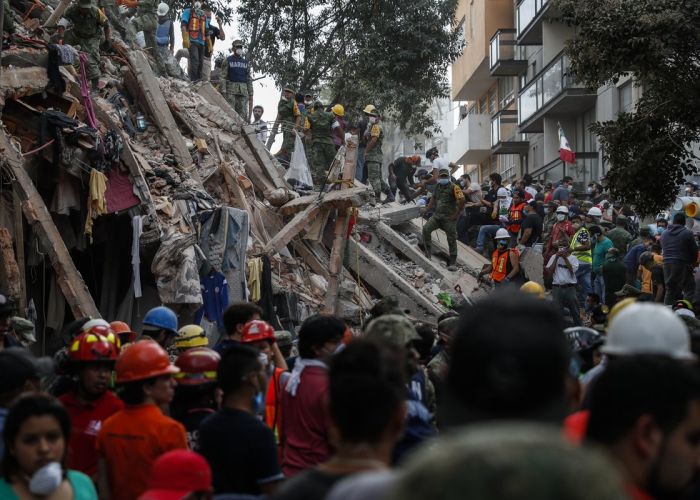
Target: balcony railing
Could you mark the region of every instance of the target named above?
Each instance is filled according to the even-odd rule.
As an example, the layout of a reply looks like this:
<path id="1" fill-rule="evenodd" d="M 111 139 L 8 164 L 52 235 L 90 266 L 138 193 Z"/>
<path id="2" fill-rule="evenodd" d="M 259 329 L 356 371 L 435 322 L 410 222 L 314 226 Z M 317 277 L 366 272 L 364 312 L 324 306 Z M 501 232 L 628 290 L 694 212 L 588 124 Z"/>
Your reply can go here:
<path id="1" fill-rule="evenodd" d="M 502 154 L 526 153 L 529 145 L 526 138 L 525 134 L 519 133 L 517 119 L 517 110 L 502 110 L 492 117 L 491 122 L 491 142 L 492 152 Z"/>
<path id="2" fill-rule="evenodd" d="M 527 59 L 524 54 L 524 47 L 516 44 L 516 29 L 498 29 L 490 41 L 489 54 L 489 68 L 492 76 L 512 76 L 522 74 L 527 68 Z"/>
<path id="3" fill-rule="evenodd" d="M 574 181 L 574 190 L 577 192 L 585 193 L 585 189 L 588 184 L 593 181 L 599 181 L 602 174 L 599 168 L 599 160 L 598 153 L 594 152 L 576 152 L 576 164 L 565 163 L 558 158 L 530 173 L 536 178 L 545 181 L 550 181 L 555 182 L 560 180 L 565 176 L 571 176 Z"/>
<path id="4" fill-rule="evenodd" d="M 528 26 L 529 26 L 542 11 L 544 7 L 548 4 L 548 0 L 522 0 L 517 7 L 517 36 L 520 37 Z"/>
<path id="5" fill-rule="evenodd" d="M 521 124 L 531 117 L 565 90 L 571 88 L 586 88 L 577 82 L 570 73 L 570 61 L 562 52 L 528 84 L 520 93 L 518 100 L 519 123 Z"/>

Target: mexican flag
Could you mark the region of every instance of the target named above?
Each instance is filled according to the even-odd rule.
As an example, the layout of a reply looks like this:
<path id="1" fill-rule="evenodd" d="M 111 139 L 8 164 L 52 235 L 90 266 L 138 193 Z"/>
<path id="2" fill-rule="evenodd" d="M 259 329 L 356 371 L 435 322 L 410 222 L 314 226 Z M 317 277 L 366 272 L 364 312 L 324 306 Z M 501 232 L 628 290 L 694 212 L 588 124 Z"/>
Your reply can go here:
<path id="1" fill-rule="evenodd" d="M 573 150 L 572 150 L 561 126 L 559 126 L 559 133 L 560 147 L 559 151 L 561 160 L 566 163 L 576 163 L 575 154 Z"/>

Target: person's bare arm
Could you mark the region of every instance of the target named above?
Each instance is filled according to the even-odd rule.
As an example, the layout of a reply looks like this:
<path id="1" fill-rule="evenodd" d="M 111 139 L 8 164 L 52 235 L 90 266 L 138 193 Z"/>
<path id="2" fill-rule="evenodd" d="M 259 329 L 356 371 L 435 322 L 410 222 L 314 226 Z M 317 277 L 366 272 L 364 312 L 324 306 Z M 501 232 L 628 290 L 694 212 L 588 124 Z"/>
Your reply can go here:
<path id="1" fill-rule="evenodd" d="M 511 273 L 510 273 L 505 277 L 509 280 L 517 276 L 520 273 L 519 255 L 517 252 L 513 252 L 513 250 L 509 250 L 511 256 L 509 256 L 512 267 Z"/>
<path id="2" fill-rule="evenodd" d="M 276 342 L 272 344 L 273 360 L 275 367 L 280 368 L 286 371 L 288 370 L 288 366 L 285 359 L 280 350 Z"/>
<path id="3" fill-rule="evenodd" d="M 532 228 L 527 227 L 529 228 L 524 229 L 522 234 L 518 242 L 521 245 L 525 245 L 529 240 L 532 233 Z"/>

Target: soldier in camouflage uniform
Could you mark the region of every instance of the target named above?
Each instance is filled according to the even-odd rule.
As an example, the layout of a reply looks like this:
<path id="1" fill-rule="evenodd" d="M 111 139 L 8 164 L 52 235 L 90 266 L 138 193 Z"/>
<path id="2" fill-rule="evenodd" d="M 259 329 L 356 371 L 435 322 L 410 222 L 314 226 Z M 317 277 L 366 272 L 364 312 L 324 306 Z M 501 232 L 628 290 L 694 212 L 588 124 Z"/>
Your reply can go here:
<path id="1" fill-rule="evenodd" d="M 459 186 L 451 182 L 449 168 L 441 168 L 438 174 L 439 176 L 435 190 L 427 207 L 422 209 L 423 213 L 433 211 L 433 215 L 423 228 L 422 235 L 426 256 L 431 259 L 431 233 L 437 229 L 442 229 L 446 234 L 449 251 L 448 271 L 456 271 L 457 245 L 457 221 L 464 208 L 465 200 L 463 192 Z"/>
<path id="2" fill-rule="evenodd" d="M 435 387 L 441 387 L 444 383 L 450 361 L 450 355 L 451 345 L 459 324 L 460 318 L 457 316 L 445 318 L 438 323 L 438 335 L 443 349 L 427 364 L 427 371 L 431 381 Z"/>
<path id="3" fill-rule="evenodd" d="M 98 80 L 101 74 L 100 67 L 100 45 L 102 30 L 106 39 L 110 39 L 110 32 L 107 17 L 89 0 L 80 0 L 78 5 L 73 5 L 65 12 L 64 17 L 72 22 L 72 28 L 65 33 L 65 44 L 79 45 L 81 51 L 86 53 L 88 57 L 86 70 L 87 78 L 91 81 L 93 88 L 97 87 Z M 79 60 L 75 63 L 79 68 Z"/>
<path id="4" fill-rule="evenodd" d="M 126 32 L 122 22 L 122 19 L 119 12 L 119 8 L 116 0 L 99 0 L 98 4 L 101 9 L 107 18 L 112 28 L 116 29 L 124 39 Z"/>
<path id="5" fill-rule="evenodd" d="M 138 0 L 136 15 L 129 21 L 126 30 L 126 40 L 131 46 L 136 46 L 136 35 L 139 31 L 143 31 L 146 48 L 153 56 L 155 60 L 157 69 L 160 75 L 166 75 L 168 74 L 166 65 L 162 55 L 158 48 L 156 40 L 156 31 L 158 27 L 157 8 L 158 0 Z"/>
<path id="6" fill-rule="evenodd" d="M 336 151 L 333 139 L 331 127 L 335 119 L 334 114 L 323 109 L 319 101 L 314 106 L 314 112 L 307 116 L 307 128 L 310 134 L 311 140 L 311 171 L 313 180 L 315 187 L 321 187 L 325 181 L 329 169 L 336 155 Z"/>
<path id="7" fill-rule="evenodd" d="M 225 96 L 227 100 L 244 121 L 248 124 L 252 110 L 253 87 L 249 61 L 243 57 L 243 42 L 240 40 L 235 40 L 232 45 L 233 53 L 226 58 L 222 71 L 225 76 Z"/>
<path id="8" fill-rule="evenodd" d="M 283 134 L 283 142 L 281 147 L 276 156 L 285 167 L 288 167 L 291 156 L 294 150 L 295 136 L 295 131 L 299 130 L 301 122 L 300 111 L 294 98 L 295 90 L 290 87 L 285 87 L 278 105 L 277 121 L 281 126 Z"/>
<path id="9" fill-rule="evenodd" d="M 368 174 L 368 181 L 374 191 L 375 197 L 375 202 L 380 202 L 381 192 L 389 192 L 389 187 L 386 181 L 382 177 L 382 172 L 381 170 L 383 158 L 382 148 L 383 134 L 382 128 L 379 122 L 379 115 L 376 110 L 369 114 L 369 122 L 364 133 L 366 144 L 364 155 L 364 160 Z"/>

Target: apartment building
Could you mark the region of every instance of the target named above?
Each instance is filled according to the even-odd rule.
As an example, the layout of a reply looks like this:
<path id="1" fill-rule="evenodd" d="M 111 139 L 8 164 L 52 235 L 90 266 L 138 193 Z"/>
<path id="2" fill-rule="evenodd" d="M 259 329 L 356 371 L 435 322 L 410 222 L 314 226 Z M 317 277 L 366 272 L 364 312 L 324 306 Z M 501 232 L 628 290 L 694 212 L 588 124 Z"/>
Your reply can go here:
<path id="1" fill-rule="evenodd" d="M 591 90 L 578 83 L 570 74 L 568 58 L 564 54 L 565 43 L 573 34 L 573 28 L 552 20 L 554 14 L 551 0 L 460 0 L 455 20 L 464 35 L 466 46 L 463 54 L 452 66 L 452 100 L 466 103 L 464 116 L 453 133 L 453 160 L 467 165 L 466 170 L 475 173 L 480 180 L 486 179 L 491 172 L 499 172 L 507 182 L 528 173 L 537 179 L 556 181 L 567 175 L 574 178 L 577 189 L 583 189 L 588 182 L 600 179 L 606 171 L 596 137 L 587 129 L 593 122 L 613 119 L 619 111 L 632 109 L 640 91 L 629 79 L 620 81 L 617 85 Z M 559 129 L 560 125 L 576 154 L 576 164 L 564 164 L 559 158 Z"/>

